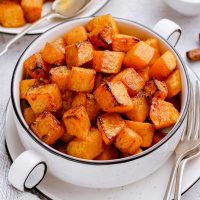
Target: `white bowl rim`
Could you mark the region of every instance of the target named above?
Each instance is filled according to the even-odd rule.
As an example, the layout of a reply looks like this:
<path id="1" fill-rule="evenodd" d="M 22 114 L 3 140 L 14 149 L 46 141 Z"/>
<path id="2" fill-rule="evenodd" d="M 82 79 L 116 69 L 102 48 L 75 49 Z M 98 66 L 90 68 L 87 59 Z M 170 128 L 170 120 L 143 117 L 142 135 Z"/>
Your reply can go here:
<path id="1" fill-rule="evenodd" d="M 189 76 L 185 65 L 180 55 L 172 45 L 164 38 L 156 32 L 153 30 L 144 25 L 139 23 L 132 20 L 116 17 L 113 18 L 126 22 L 129 22 L 141 27 L 149 32 L 151 32 L 158 36 L 158 38 L 171 47 L 171 48 L 177 56 L 183 68 L 184 73 L 186 78 L 186 83 L 188 87 L 186 89 L 186 101 L 185 106 L 183 109 L 182 115 L 180 116 L 179 120 L 173 127 L 167 135 L 160 141 L 156 144 L 149 148 L 138 154 L 123 158 L 116 159 L 112 160 L 88 160 L 74 157 L 63 153 L 55 149 L 41 141 L 31 130 L 26 127 L 17 110 L 17 107 L 15 103 L 14 92 L 15 73 L 18 67 L 18 65 L 26 51 L 33 45 L 35 41 L 48 32 L 57 27 L 72 21 L 76 21 L 84 19 L 90 19 L 94 17 L 85 17 L 81 18 L 78 18 L 63 22 L 49 29 L 42 34 L 35 38 L 27 47 L 19 58 L 17 62 L 13 71 L 11 82 L 11 100 L 14 112 L 19 122 L 28 135 L 38 144 L 49 152 L 57 156 L 59 156 L 70 161 L 72 161 L 84 164 L 95 165 L 105 165 L 118 164 L 135 160 L 143 157 L 148 155 L 156 150 L 169 140 L 176 132 L 178 129 L 182 124 L 186 116 L 189 105 L 190 95 L 190 85 Z"/>

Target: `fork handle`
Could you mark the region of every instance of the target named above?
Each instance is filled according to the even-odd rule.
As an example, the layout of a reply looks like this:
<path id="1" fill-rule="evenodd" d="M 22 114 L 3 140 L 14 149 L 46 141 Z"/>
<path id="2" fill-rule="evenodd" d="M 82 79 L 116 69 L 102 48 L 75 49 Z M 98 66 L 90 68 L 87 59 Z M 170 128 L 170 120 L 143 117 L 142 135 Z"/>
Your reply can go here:
<path id="1" fill-rule="evenodd" d="M 164 198 L 163 200 L 170 200 L 171 195 L 174 182 L 176 178 L 178 168 L 180 163 L 182 159 L 182 157 L 178 157 L 177 159 L 176 157 L 175 163 L 173 167 L 170 175 L 170 179 L 169 179 L 167 187 Z"/>
<path id="2" fill-rule="evenodd" d="M 41 23 L 45 21 L 50 19 L 55 16 L 55 13 L 51 12 L 47 14 L 43 17 L 38 20 L 32 24 L 30 25 L 14 37 L 7 43 L 2 44 L 0 48 L 0 56 L 7 52 L 8 48 L 15 42 L 23 36 L 33 28 L 40 24 Z"/>

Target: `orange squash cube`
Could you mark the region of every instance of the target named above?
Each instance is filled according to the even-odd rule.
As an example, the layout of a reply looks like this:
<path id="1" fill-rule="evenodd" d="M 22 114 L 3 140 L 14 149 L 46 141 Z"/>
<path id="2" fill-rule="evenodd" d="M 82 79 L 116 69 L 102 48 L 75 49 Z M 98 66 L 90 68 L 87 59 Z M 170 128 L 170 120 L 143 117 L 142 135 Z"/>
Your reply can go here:
<path id="1" fill-rule="evenodd" d="M 93 94 L 85 93 L 77 93 L 74 98 L 72 102 L 72 107 L 74 107 L 81 106 L 81 105 L 85 107 L 90 120 L 92 122 L 96 119 L 98 114 L 100 110 L 100 108 L 98 104 L 95 99 Z"/>
<path id="2" fill-rule="evenodd" d="M 61 37 L 59 37 L 57 38 L 51 42 L 50 42 L 54 47 L 58 49 L 64 54 L 65 54 L 65 48 L 66 44 L 64 39 Z"/>
<path id="3" fill-rule="evenodd" d="M 29 57 L 24 61 L 24 68 L 27 74 L 32 78 L 38 79 L 41 78 L 47 79 L 48 78 L 48 74 L 50 69 L 50 65 L 43 61 L 42 57 L 40 53 L 36 53 Z"/>
<path id="4" fill-rule="evenodd" d="M 179 113 L 177 109 L 170 103 L 158 98 L 154 97 L 152 101 L 152 104 L 150 108 L 150 115 L 149 113 L 150 118 L 154 125 L 156 129 L 161 129 L 174 125 L 177 121 L 179 117 Z"/>
<path id="5" fill-rule="evenodd" d="M 139 93 L 135 96 L 131 98 L 133 107 L 132 108 L 130 111 L 124 113 L 124 114 L 127 118 L 131 120 L 140 122 L 144 122 L 148 115 L 149 115 L 149 111 L 150 107 L 147 99 L 145 95 L 146 94 L 139 92 L 141 93 Z"/>
<path id="6" fill-rule="evenodd" d="M 182 87 L 180 73 L 178 69 L 177 69 L 171 73 L 165 81 L 167 86 L 168 92 L 168 93 L 167 97 L 169 98 L 175 96 L 180 92 L 181 92 Z"/>
<path id="7" fill-rule="evenodd" d="M 113 146 L 109 146 L 105 147 L 104 151 L 97 157 L 96 156 L 95 160 L 110 160 L 117 159 L 119 158 L 119 154 L 117 149 Z"/>
<path id="8" fill-rule="evenodd" d="M 83 41 L 87 40 L 87 33 L 86 29 L 82 26 L 77 26 L 66 33 L 64 34 L 64 38 L 67 45 L 71 45 L 77 43 L 83 42 Z"/>
<path id="9" fill-rule="evenodd" d="M 28 90 L 37 83 L 37 79 L 24 79 L 26 80 L 21 80 L 20 83 L 20 98 L 22 99 L 26 99 Z"/>
<path id="10" fill-rule="evenodd" d="M 25 108 L 23 112 L 23 115 L 25 120 L 28 125 L 29 125 L 33 122 L 35 121 L 36 117 L 36 115 L 33 111 L 31 107 L 27 107 L 29 108 Z"/>
<path id="11" fill-rule="evenodd" d="M 104 149 L 104 147 L 101 135 L 97 129 L 95 128 L 91 128 L 86 139 L 85 140 L 75 139 L 68 143 L 67 148 L 67 154 L 68 154 L 75 157 L 86 159 L 93 159 L 99 155 Z"/>
<path id="12" fill-rule="evenodd" d="M 161 80 L 165 80 L 171 72 L 175 69 L 177 64 L 176 62 L 176 58 L 173 53 L 168 50 L 162 56 L 156 60 L 154 64 L 150 67 L 150 72 L 149 70 L 150 77 L 157 78 L 155 79 Z"/>
<path id="13" fill-rule="evenodd" d="M 88 41 L 83 41 L 85 42 L 82 42 L 66 46 L 65 50 L 66 56 L 66 60 L 67 66 L 72 67 L 78 67 L 92 60 L 93 58 L 93 48 L 92 44 Z"/>
<path id="14" fill-rule="evenodd" d="M 115 74 L 119 72 L 121 68 L 124 57 L 124 53 L 120 52 L 115 52 L 109 51 L 105 50 L 107 51 L 94 51 L 93 66 L 94 69 L 98 72 L 100 72 L 108 74 Z"/>
<path id="15" fill-rule="evenodd" d="M 137 133 L 141 136 L 143 141 L 142 142 L 141 147 L 146 147 L 146 148 L 151 146 L 154 134 L 154 125 L 149 123 L 145 123 L 133 121 L 126 120 L 125 122 L 126 122 L 127 127 L 131 129 Z"/>
<path id="16" fill-rule="evenodd" d="M 106 82 L 105 84 L 101 84 L 96 90 L 94 93 L 95 98 L 100 107 L 103 111 L 110 112 L 125 112 L 131 110 L 133 106 L 130 96 L 129 96 L 126 88 L 123 83 L 119 81 L 120 82 Z"/>
<path id="17" fill-rule="evenodd" d="M 52 68 L 49 72 L 50 81 L 53 83 L 56 83 L 58 87 L 61 91 L 65 91 L 68 87 L 68 83 L 70 74 L 70 70 L 65 66 L 60 66 Z"/>
<path id="18" fill-rule="evenodd" d="M 26 97 L 34 112 L 34 113 L 38 114 L 43 112 L 44 111 L 56 112 L 58 110 L 62 107 L 62 101 L 60 92 L 58 86 L 55 84 L 46 84 L 48 85 L 43 85 L 36 87 L 32 87 L 28 90 L 27 95 L 27 97 Z"/>
<path id="19" fill-rule="evenodd" d="M 28 22 L 33 22 L 39 19 L 40 19 L 42 11 L 43 1 L 44 0 L 21 0 L 21 6 L 24 12 L 25 17 Z"/>
<path id="20" fill-rule="evenodd" d="M 142 77 L 145 82 L 149 81 L 149 66 L 144 67 L 143 69 L 137 70 L 137 73 Z"/>
<path id="21" fill-rule="evenodd" d="M 106 145 L 111 145 L 114 141 L 116 137 L 125 127 L 125 123 L 124 121 L 119 114 L 114 114 L 106 113 L 99 116 L 98 115 L 97 123 L 98 129 L 102 135 L 102 137 Z"/>
<path id="22" fill-rule="evenodd" d="M 73 67 L 70 73 L 68 85 L 68 89 L 73 91 L 80 92 L 90 92 L 92 91 L 94 87 L 94 83 L 95 79 L 96 71 L 92 69 L 88 69 L 77 67 Z"/>
<path id="23" fill-rule="evenodd" d="M 119 133 L 114 144 L 115 144 L 115 147 L 119 149 L 122 153 L 125 153 L 130 155 L 134 155 L 136 151 L 141 146 L 142 142 L 142 137 L 134 131 L 133 130 L 129 128 L 125 128 L 121 133 Z"/>
<path id="24" fill-rule="evenodd" d="M 30 125 L 32 131 L 45 143 L 49 145 L 51 145 L 55 143 L 59 138 L 61 138 L 64 133 L 64 130 L 60 122 L 56 119 L 54 115 L 53 115 L 49 112 L 45 111 L 36 118 L 34 122 Z"/>
<path id="25" fill-rule="evenodd" d="M 123 64 L 127 67 L 131 67 L 137 70 L 141 69 L 145 67 L 149 64 L 153 57 L 155 49 L 150 46 L 144 42 L 142 41 L 140 41 L 132 48 L 127 52 L 124 58 Z"/>
<path id="26" fill-rule="evenodd" d="M 136 37 L 122 34 L 115 34 L 112 40 L 112 50 L 115 51 L 122 52 L 126 53 L 127 52 L 136 44 L 141 40 L 137 38 Z"/>
<path id="27" fill-rule="evenodd" d="M 160 53 L 159 40 L 156 38 L 148 38 L 145 42 L 149 45 L 154 48 L 155 52 L 154 50 L 154 55 L 152 59 L 149 64 L 150 66 L 154 64 L 156 60 L 160 57 Z"/>
<path id="28" fill-rule="evenodd" d="M 124 70 L 120 72 L 120 73 L 113 77 L 111 81 L 114 82 L 121 81 L 126 87 L 130 96 L 134 96 L 135 95 L 144 87 L 145 83 L 145 82 L 141 76 L 132 68 L 128 68 Z"/>
<path id="29" fill-rule="evenodd" d="M 63 116 L 63 121 L 65 125 L 67 133 L 76 137 L 80 139 L 85 139 L 87 138 L 90 127 L 90 121 L 86 110 L 84 106 L 80 106 L 78 107 L 72 108 L 65 112 Z"/>

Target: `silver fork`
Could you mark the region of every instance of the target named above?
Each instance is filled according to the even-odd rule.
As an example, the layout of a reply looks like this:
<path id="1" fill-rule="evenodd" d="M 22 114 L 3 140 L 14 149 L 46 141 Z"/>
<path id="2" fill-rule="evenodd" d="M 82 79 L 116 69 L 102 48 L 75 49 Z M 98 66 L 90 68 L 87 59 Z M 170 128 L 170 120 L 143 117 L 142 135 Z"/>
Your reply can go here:
<path id="1" fill-rule="evenodd" d="M 198 81 L 196 81 L 195 86 L 195 92 L 193 92 L 193 88 L 191 84 L 190 97 L 190 104 L 187 119 L 187 123 L 185 131 L 175 151 L 175 163 L 171 172 L 170 178 L 167 187 L 164 198 L 164 200 L 169 200 L 171 195 L 173 185 L 176 178 L 177 170 L 181 161 L 193 151 L 200 145 L 200 137 L 198 132 L 199 127 L 200 113 L 200 108 L 198 100 L 200 99 L 200 95 Z"/>

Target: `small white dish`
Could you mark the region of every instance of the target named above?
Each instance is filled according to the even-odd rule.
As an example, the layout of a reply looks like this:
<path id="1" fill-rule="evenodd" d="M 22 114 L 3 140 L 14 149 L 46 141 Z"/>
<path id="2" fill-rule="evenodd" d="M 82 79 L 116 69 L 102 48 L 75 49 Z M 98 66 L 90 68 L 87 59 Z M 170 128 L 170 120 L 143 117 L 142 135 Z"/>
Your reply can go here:
<path id="1" fill-rule="evenodd" d="M 100 200 L 105 199 L 103 200 L 116 199 L 121 200 L 125 199 L 128 200 L 137 199 L 146 200 L 150 198 L 148 197 L 153 197 L 154 200 L 159 200 L 163 199 L 164 194 L 173 164 L 174 156 L 171 156 L 169 160 L 159 169 L 155 172 L 147 177 L 139 181 L 132 184 L 126 186 L 109 189 L 92 189 L 76 186 L 65 182 L 55 177 L 48 172 L 40 184 L 36 186 L 37 190 L 44 195 L 50 199 L 59 200 L 63 199 L 68 200 L 72 199 L 81 200 L 86 200 L 91 199 Z M 6 122 L 6 132 L 5 130 L 7 149 L 9 154 L 12 160 L 15 160 L 25 149 L 20 140 L 15 124 L 13 116 L 13 109 L 10 101 L 7 111 Z M 183 193 L 189 189 L 200 177 L 200 157 L 190 161 L 186 167 L 183 179 L 183 184 L 182 191 Z M 193 72 L 189 68 L 188 71 L 192 84 L 194 84 L 197 78 Z"/>
<path id="2" fill-rule="evenodd" d="M 79 15 L 73 18 L 77 18 L 88 17 L 94 15 L 106 5 L 110 0 L 99 0 L 101 1 L 92 0 L 92 2 L 90 6 L 83 12 Z M 29 32 L 28 34 L 39 34 L 43 33 L 52 27 L 62 22 L 62 19 L 54 19 L 47 21 L 39 25 Z M 4 33 L 13 34 L 17 34 L 24 30 L 30 24 L 27 24 L 21 27 L 12 28 L 4 27 L 0 25 L 0 32 Z M 49 12 L 50 12 L 52 3 L 50 2 L 46 2 L 43 7 L 42 16 L 43 16 Z"/>
<path id="3" fill-rule="evenodd" d="M 200 0 L 165 0 L 166 3 L 173 9 L 186 16 L 191 16 L 200 15 Z"/>

